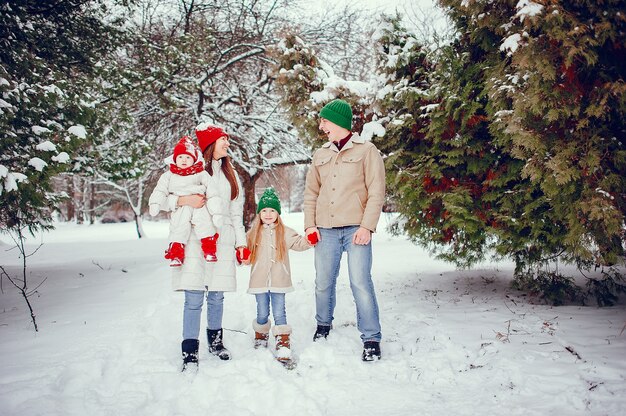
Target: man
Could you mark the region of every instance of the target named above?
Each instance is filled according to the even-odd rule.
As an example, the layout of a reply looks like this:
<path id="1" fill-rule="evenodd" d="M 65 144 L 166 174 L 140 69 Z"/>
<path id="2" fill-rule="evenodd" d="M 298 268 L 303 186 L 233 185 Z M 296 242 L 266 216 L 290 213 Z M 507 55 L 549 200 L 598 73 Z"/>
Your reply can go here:
<path id="1" fill-rule="evenodd" d="M 381 358 L 380 342 L 381 334 L 379 311 L 371 275 L 372 256 L 371 235 L 375 230 L 381 213 L 385 195 L 385 172 L 382 157 L 376 147 L 352 132 L 352 109 L 347 102 L 337 99 L 324 106 L 320 112 L 319 128 L 328 138 L 328 142 L 314 153 L 313 160 L 307 175 L 304 197 L 305 233 L 309 241 L 319 240 L 315 248 L 316 290 L 316 313 L 317 327 L 313 341 L 327 337 L 332 327 L 333 315 L 336 302 L 336 284 L 343 252 L 347 252 L 348 267 L 350 284 L 356 305 L 357 323 L 364 346 L 362 357 L 363 361 L 371 361 Z"/>

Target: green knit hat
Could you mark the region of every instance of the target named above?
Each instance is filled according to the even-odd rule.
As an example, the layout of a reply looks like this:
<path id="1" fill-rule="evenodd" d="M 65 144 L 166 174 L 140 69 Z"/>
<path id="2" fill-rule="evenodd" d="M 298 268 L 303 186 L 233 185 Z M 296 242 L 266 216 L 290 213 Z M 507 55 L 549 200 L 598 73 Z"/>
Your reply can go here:
<path id="1" fill-rule="evenodd" d="M 256 213 L 259 213 L 262 209 L 267 208 L 272 208 L 277 211 L 280 216 L 281 212 L 281 207 L 280 200 L 274 188 L 267 188 L 262 195 L 259 200 Z"/>
<path id="2" fill-rule="evenodd" d="M 346 101 L 339 99 L 335 99 L 322 108 L 319 114 L 320 117 L 332 122 L 335 124 L 348 130 L 352 130 L 352 119 L 353 115 L 351 107 Z"/>

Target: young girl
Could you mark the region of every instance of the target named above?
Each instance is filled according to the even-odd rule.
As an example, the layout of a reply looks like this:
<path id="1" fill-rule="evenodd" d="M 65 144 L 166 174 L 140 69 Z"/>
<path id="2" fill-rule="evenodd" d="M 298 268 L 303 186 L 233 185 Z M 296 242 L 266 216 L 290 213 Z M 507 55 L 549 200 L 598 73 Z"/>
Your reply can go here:
<path id="1" fill-rule="evenodd" d="M 288 250 L 304 251 L 312 247 L 305 238 L 292 229 L 284 225 L 280 218 L 281 208 L 279 198 L 273 188 L 267 188 L 258 202 L 257 215 L 250 230 L 247 234 L 247 244 L 250 249 L 250 258 L 243 263 L 252 264 L 248 293 L 256 295 L 257 316 L 252 324 L 255 331 L 255 337 L 254 344 L 255 348 L 268 346 L 270 323 L 269 319 L 270 303 L 275 325 L 272 331 L 275 338 L 275 351 L 277 359 L 282 363 L 287 365 L 292 363 L 291 356 L 290 340 L 291 328 L 287 323 L 285 305 L 285 293 L 293 291 L 288 254 Z"/>

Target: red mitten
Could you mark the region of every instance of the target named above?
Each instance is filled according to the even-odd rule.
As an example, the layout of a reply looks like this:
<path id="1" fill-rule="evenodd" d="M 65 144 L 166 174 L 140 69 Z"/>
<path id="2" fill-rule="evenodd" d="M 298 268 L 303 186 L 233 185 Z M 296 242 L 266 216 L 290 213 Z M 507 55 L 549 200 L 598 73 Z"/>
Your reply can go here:
<path id="1" fill-rule="evenodd" d="M 316 234 L 315 232 L 308 235 L 307 234 L 307 239 L 311 245 L 315 246 L 318 242 L 319 241 L 318 239 L 317 232 Z"/>
<path id="2" fill-rule="evenodd" d="M 242 262 L 249 259 L 251 253 L 250 250 L 246 247 L 244 247 L 242 251 L 243 251 L 243 255 L 240 255 L 240 250 L 236 249 L 236 257 L 239 264 L 242 264 Z"/>

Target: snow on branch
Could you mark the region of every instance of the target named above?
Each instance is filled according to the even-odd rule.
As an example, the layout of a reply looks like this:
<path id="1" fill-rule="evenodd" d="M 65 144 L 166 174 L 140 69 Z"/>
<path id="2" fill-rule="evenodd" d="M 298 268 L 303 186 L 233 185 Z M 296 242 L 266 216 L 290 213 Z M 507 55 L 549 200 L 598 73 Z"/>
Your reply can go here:
<path id="1" fill-rule="evenodd" d="M 224 71 L 229 67 L 237 63 L 253 56 L 261 54 L 265 52 L 265 48 L 261 46 L 252 44 L 237 44 L 230 47 L 221 53 L 212 71 L 208 72 L 199 82 L 199 84 L 203 84 L 213 76 Z M 234 57 L 222 64 L 220 64 L 224 57 L 233 51 L 245 47 L 251 48 L 249 50 Z"/>

